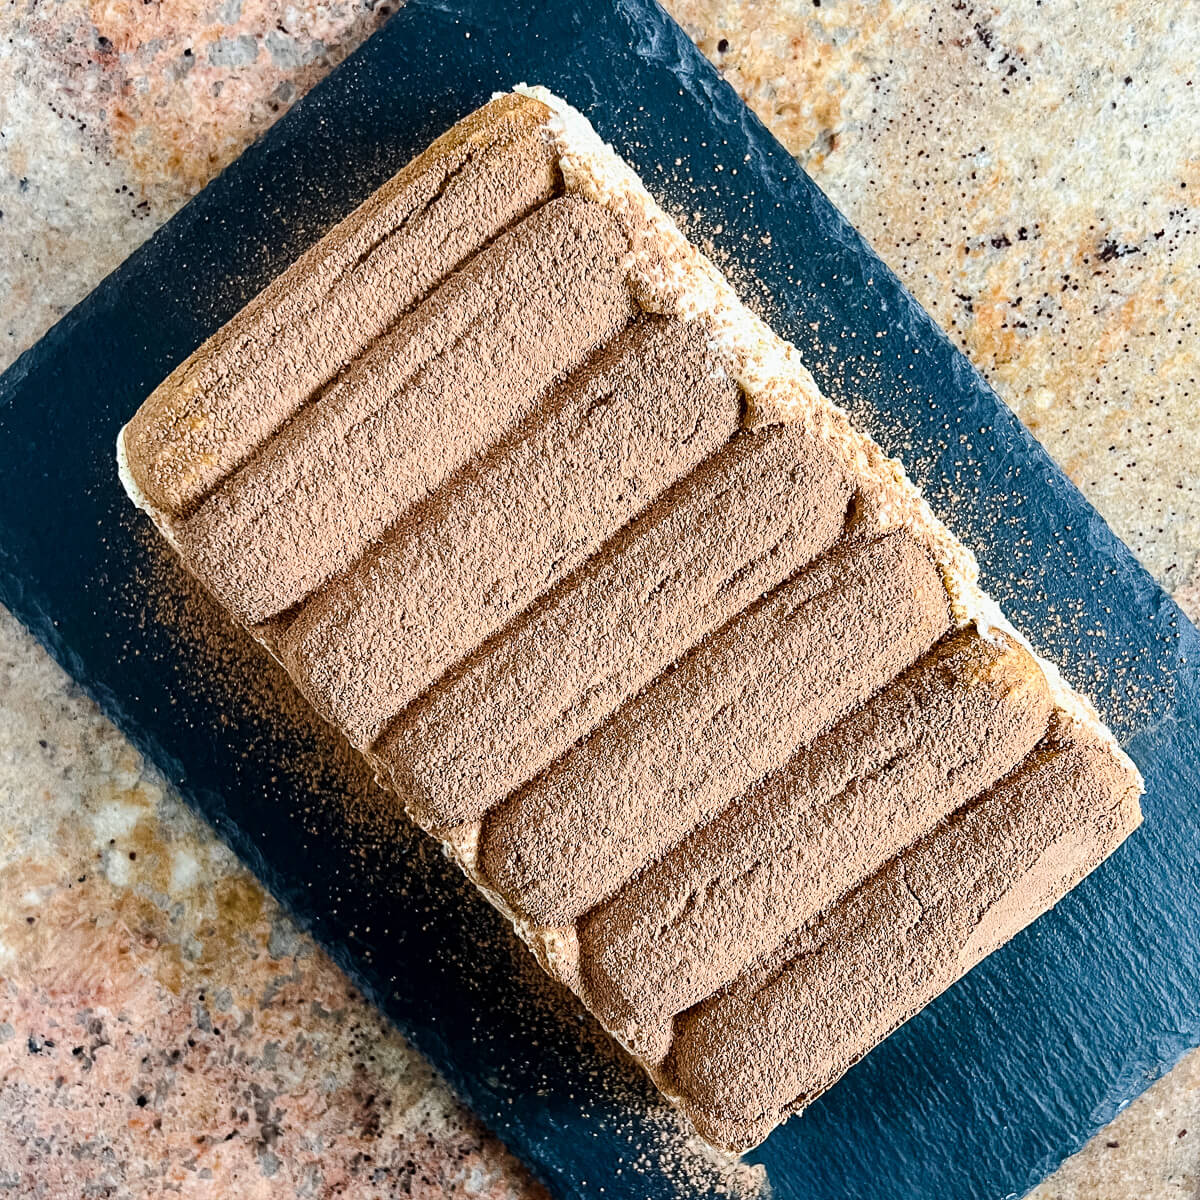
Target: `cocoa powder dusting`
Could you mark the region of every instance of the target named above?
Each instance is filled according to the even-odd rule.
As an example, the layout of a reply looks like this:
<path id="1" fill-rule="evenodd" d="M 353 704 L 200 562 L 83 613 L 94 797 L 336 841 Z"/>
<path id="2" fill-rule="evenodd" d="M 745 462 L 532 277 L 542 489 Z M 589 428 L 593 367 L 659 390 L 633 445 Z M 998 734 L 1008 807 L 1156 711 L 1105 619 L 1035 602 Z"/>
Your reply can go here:
<path id="1" fill-rule="evenodd" d="M 443 829 L 479 819 L 525 781 L 533 778 L 695 644 L 834 545 L 846 532 L 853 484 L 830 450 L 796 428 L 779 426 L 762 432 L 743 431 L 665 494 L 640 518 L 616 534 L 590 561 L 434 686 L 396 720 L 372 753 L 425 827 Z"/>
<path id="2" fill-rule="evenodd" d="M 173 526 L 184 559 L 236 618 L 253 626 L 291 609 L 336 574 L 348 568 L 413 504 L 429 496 L 531 409 L 548 384 L 580 364 L 595 347 L 608 341 L 634 314 L 620 264 L 626 244 L 614 218 L 599 206 L 566 196 L 542 206 L 450 278 L 423 304 L 399 323 L 189 515 Z"/>
<path id="3" fill-rule="evenodd" d="M 590 555 L 653 499 L 733 434 L 740 418 L 740 394 L 706 346 L 701 330 L 654 316 L 629 326 L 564 382 L 551 388 L 532 415 L 427 503 L 411 509 L 354 569 L 309 600 L 277 638 L 280 656 L 305 693 L 363 749 L 391 717 Z"/>
<path id="4" fill-rule="evenodd" d="M 702 822 L 712 819 L 734 798 L 924 653 L 950 625 L 948 607 L 939 575 L 921 547 L 900 532 L 829 558 L 775 591 L 706 640 L 540 776 L 486 817 L 479 856 L 482 874 L 518 912 L 539 926 L 571 923 Z"/>
<path id="5" fill-rule="evenodd" d="M 580 949 L 587 1001 L 612 1026 L 663 1024 L 659 1040 L 669 1044 L 669 1020 L 722 986 L 913 843 L 945 817 L 1016 767 L 1043 736 L 1053 708 L 1048 687 L 1031 656 L 1008 638 L 992 644 L 970 628 L 950 636 L 892 684 L 646 870 L 581 922 Z"/>
<path id="6" fill-rule="evenodd" d="M 414 870 L 431 861 L 403 809 L 440 836 L 535 949 L 552 982 L 498 920 L 479 936 L 512 961 L 532 1018 L 576 1025 L 604 1072 L 594 1080 L 647 1145 L 634 1170 L 663 1170 L 730 1195 L 751 1194 L 763 1178 L 714 1151 L 691 1155 L 679 1116 L 647 1104 L 645 1079 L 559 984 L 568 983 L 714 1146 L 741 1150 L 819 1093 L 873 1045 L 1059 897 L 1137 824 L 1137 774 L 1047 667 L 983 615 L 993 611 L 962 581 L 970 558 L 890 462 L 817 393 L 796 352 L 754 319 L 585 124 L 555 99 L 507 98 L 468 118 L 308 254 L 157 390 L 128 428 L 130 477 L 217 604 L 155 540 L 135 589 L 188 649 L 180 662 L 259 720 L 250 755 L 291 747 L 282 796 L 337 809 L 364 853 L 408 846 Z M 223 609 L 271 645 L 327 723 Z M 740 429 L 745 409 L 792 413 L 791 423 Z M 394 791 L 378 786 L 350 742 L 366 752 Z M 778 395 L 764 409 L 749 380 Z"/>
<path id="7" fill-rule="evenodd" d="M 175 516 L 188 511 L 280 428 L 322 387 L 445 277 L 505 229 L 554 195 L 562 187 L 557 165 L 540 128 L 548 110 L 537 101 L 511 96 L 495 101 L 456 126 L 375 193 L 266 288 L 168 377 L 130 422 L 127 444 L 131 466 L 143 492 L 158 509 Z"/>
<path id="8" fill-rule="evenodd" d="M 1115 849 L 1141 821 L 1136 783 L 1090 730 L 1057 716 L 1040 748 L 1001 785 L 958 812 L 865 883 L 858 891 L 727 987 L 680 1017 L 665 1074 L 678 1088 L 697 1127 L 717 1144 L 738 1147 L 754 1144 L 786 1113 L 802 1109 L 875 1045 L 967 971 L 1058 900 Z"/>
<path id="9" fill-rule="evenodd" d="M 414 832 L 394 794 L 379 787 L 368 764 L 333 726 L 321 719 L 298 691 L 285 671 L 248 633 L 233 622 L 223 608 L 185 567 L 146 521 L 137 518 L 136 537 L 144 552 L 139 571 L 127 580 L 131 610 L 143 612 L 144 620 L 167 627 L 186 650 L 179 660 L 164 661 L 163 668 L 177 674 L 186 663 L 188 688 L 207 688 L 228 712 L 243 707 L 252 713 L 266 740 L 248 745 L 246 753 L 271 756 L 274 744 L 287 744 L 288 754 L 278 768 L 308 804 L 334 805 L 363 842 L 415 842 Z"/>

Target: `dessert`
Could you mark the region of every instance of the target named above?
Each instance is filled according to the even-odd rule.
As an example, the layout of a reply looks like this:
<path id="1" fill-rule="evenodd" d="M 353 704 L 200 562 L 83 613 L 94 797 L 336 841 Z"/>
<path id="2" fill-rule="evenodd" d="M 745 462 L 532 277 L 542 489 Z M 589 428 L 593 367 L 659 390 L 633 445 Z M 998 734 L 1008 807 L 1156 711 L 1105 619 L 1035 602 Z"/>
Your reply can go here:
<path id="1" fill-rule="evenodd" d="M 282 662 L 304 695 L 362 751 L 418 824 L 440 839 L 556 978 L 567 983 L 713 1145 L 740 1151 L 807 1104 L 885 1036 L 1064 895 L 1138 826 L 1141 778 L 1087 703 L 1041 660 L 978 587 L 972 556 L 934 516 L 902 471 L 820 394 L 796 351 L 754 317 L 577 112 L 541 89 L 517 89 L 464 119 L 318 243 L 158 387 L 120 435 L 121 480 L 206 588 Z"/>

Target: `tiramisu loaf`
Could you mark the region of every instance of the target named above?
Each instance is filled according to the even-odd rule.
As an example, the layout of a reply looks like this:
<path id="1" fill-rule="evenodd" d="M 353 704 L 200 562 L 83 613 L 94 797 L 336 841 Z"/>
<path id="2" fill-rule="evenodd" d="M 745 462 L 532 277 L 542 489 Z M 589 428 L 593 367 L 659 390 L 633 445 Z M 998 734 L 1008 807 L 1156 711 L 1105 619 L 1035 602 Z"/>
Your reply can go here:
<path id="1" fill-rule="evenodd" d="M 121 478 L 202 583 L 283 662 L 303 694 L 369 758 L 417 823 L 442 840 L 540 958 L 631 1051 L 713 1145 L 742 1150 L 804 1106 L 889 1033 L 1067 892 L 1139 824 L 1140 777 L 1086 702 L 1037 656 L 976 586 L 973 558 L 934 517 L 901 470 L 819 393 L 795 351 L 753 316 L 580 115 L 546 92 L 521 88 L 461 121 L 294 264 L 158 387 L 121 434 Z"/>

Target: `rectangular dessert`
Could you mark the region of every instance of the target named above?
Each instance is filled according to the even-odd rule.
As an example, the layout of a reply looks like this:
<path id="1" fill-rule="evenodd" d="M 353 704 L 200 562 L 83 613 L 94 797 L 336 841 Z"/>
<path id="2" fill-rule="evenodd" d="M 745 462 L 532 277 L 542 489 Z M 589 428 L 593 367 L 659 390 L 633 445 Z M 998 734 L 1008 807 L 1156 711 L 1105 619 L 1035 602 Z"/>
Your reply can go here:
<path id="1" fill-rule="evenodd" d="M 797 353 L 754 316 L 578 113 L 542 89 L 518 88 L 461 121 L 312 248 L 164 381 L 123 430 L 117 447 L 122 481 L 197 577 L 282 662 L 306 698 L 366 756 L 417 823 L 442 842 L 553 974 L 623 1043 L 712 1145 L 737 1151 L 756 1144 L 959 977 L 1055 903 L 1138 826 L 1141 777 L 1086 701 L 1037 655 L 977 586 L 975 563 L 893 462 L 820 393 Z"/>

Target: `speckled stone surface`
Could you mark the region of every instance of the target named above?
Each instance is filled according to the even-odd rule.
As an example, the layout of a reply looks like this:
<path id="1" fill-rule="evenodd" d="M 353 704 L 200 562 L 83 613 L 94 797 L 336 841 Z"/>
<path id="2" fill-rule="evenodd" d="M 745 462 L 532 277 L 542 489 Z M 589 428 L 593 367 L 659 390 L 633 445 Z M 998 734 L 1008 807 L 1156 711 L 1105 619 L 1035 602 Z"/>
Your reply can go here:
<path id="1" fill-rule="evenodd" d="M 1048 446 L 1140 557 L 1195 615 L 1200 609 L 1200 396 L 1197 389 L 1200 243 L 1200 6 L 1127 0 L 920 0 L 667 0 L 669 9 Z M 402 1042 L 5 612 L 0 618 L 0 1192 L 23 1196 L 533 1196 L 538 1190 Z M 0 366 L 9 363 L 389 13 L 387 4 L 266 0 L 18 0 L 0 11 Z M 1187 1058 L 1034 1194 L 1040 1200 L 1161 1200 L 1197 1196 L 1200 1176 L 1200 1053 Z"/>

